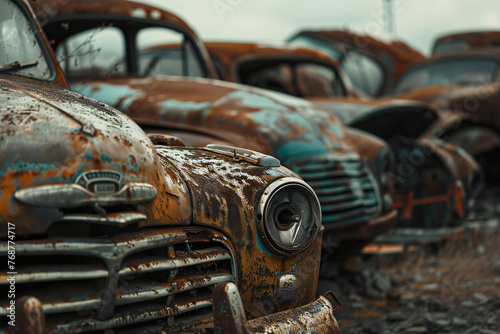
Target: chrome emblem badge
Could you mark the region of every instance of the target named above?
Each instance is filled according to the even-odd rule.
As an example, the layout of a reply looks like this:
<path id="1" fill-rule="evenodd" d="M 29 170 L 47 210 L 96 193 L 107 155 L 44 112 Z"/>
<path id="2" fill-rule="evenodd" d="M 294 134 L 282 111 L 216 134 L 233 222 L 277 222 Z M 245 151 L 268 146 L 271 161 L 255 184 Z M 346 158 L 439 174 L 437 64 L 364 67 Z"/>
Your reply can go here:
<path id="1" fill-rule="evenodd" d="M 117 192 L 124 186 L 126 182 L 122 174 L 112 170 L 91 170 L 93 171 L 84 172 L 76 179 L 75 183 L 94 193 L 99 194 L 108 194 Z"/>

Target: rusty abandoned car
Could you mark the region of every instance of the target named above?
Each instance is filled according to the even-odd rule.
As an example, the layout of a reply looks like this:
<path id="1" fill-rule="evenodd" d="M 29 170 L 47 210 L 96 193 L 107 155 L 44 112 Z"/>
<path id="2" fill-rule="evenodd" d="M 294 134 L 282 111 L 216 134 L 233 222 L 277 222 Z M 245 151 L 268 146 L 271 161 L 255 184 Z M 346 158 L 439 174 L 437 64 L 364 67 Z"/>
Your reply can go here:
<path id="1" fill-rule="evenodd" d="M 372 159 L 367 164 L 358 153 L 358 142 L 363 135 L 342 125 L 337 118 L 307 101 L 284 95 L 240 85 L 213 80 L 216 74 L 205 48 L 187 24 L 170 13 L 150 6 L 128 2 L 115 6 L 104 6 L 98 1 L 72 1 L 66 6 L 58 8 L 43 21 L 43 28 L 49 37 L 72 88 L 78 92 L 114 106 L 127 114 L 148 132 L 161 132 L 177 136 L 189 145 L 198 146 L 213 143 L 238 146 L 276 156 L 284 165 L 300 175 L 315 191 L 321 202 L 325 232 L 337 241 L 350 240 L 345 243 L 346 249 L 354 251 L 394 225 L 396 216 L 391 197 L 386 188 L 384 174 L 391 162 L 392 156 L 387 146 L 377 138 L 366 137 L 366 145 L 372 145 Z M 171 45 L 167 55 L 156 53 L 155 46 L 165 44 Z M 380 167 L 374 174 L 369 164 Z M 119 46 L 110 46 L 109 40 L 117 42 Z"/>
<path id="2" fill-rule="evenodd" d="M 499 70 L 500 60 L 500 50 L 493 48 L 487 48 L 447 54 L 434 57 L 416 64 L 408 68 L 397 82 L 392 91 L 392 97 L 426 102 L 447 113 L 465 115 L 455 122 L 453 126 L 440 132 L 440 137 L 451 143 L 461 147 L 476 158 L 484 169 L 487 179 L 498 182 L 500 178 L 500 107 L 500 74 Z"/>
<path id="3" fill-rule="evenodd" d="M 447 226 L 453 226 L 464 220 L 473 206 L 475 199 L 482 187 L 482 171 L 474 160 L 466 153 L 433 137 L 434 132 L 452 125 L 461 117 L 457 114 L 452 116 L 434 109 L 425 103 L 406 100 L 382 99 L 361 99 L 351 94 L 345 83 L 342 71 L 335 61 L 319 51 L 287 45 L 281 46 L 262 45 L 250 43 L 224 43 L 205 43 L 219 74 L 225 79 L 306 98 L 318 104 L 339 118 L 347 125 L 369 132 L 388 142 L 397 156 L 392 174 L 394 206 L 399 210 L 397 227 L 411 227 L 407 234 L 415 234 L 415 228 L 424 228 L 420 235 L 421 241 L 426 235 L 438 236 L 437 227 L 446 235 L 451 232 Z M 369 155 L 369 146 L 364 155 Z"/>
<path id="4" fill-rule="evenodd" d="M 366 35 L 362 35 L 343 30 L 303 30 L 291 37 L 288 41 L 293 45 L 316 49 L 323 52 L 331 57 L 339 63 L 342 70 L 350 80 L 349 84 L 357 94 L 373 97 L 379 97 L 388 92 L 394 83 L 408 66 L 414 63 L 426 59 L 423 55 L 404 42 L 398 41 L 385 42 Z"/>
<path id="5" fill-rule="evenodd" d="M 303 332 L 338 333 L 339 329 L 332 312 L 335 306 L 325 297 L 316 295 L 322 235 L 320 204 L 311 188 L 276 159 L 264 154 L 217 145 L 200 148 L 186 147 L 181 140 L 161 134 L 146 135 L 136 123 L 112 107 L 69 90 L 47 42 L 27 2 L 19 0 L 0 0 L 0 102 L 0 248 L 10 261 L 1 274 L 0 329 L 3 333 L 140 333 L 144 332 L 271 333 Z M 12 291 L 11 276 L 16 282 Z"/>

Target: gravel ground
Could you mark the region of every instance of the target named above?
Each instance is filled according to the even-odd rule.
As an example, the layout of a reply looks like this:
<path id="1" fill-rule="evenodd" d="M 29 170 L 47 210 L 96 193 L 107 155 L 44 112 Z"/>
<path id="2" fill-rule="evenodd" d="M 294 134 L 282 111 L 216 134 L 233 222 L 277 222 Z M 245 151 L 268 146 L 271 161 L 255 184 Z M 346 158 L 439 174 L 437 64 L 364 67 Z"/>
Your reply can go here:
<path id="1" fill-rule="evenodd" d="M 405 254 L 359 256 L 339 266 L 330 264 L 322 266 L 318 288 L 319 293 L 332 290 L 344 305 L 335 314 L 341 327 L 341 334 L 374 333 L 378 334 L 391 333 L 474 333 L 485 334 L 500 333 L 500 235 L 498 227 L 500 216 L 500 188 L 485 191 L 479 203 L 476 217 L 472 223 L 477 226 L 489 226 L 483 230 L 469 233 L 463 239 L 432 247 L 410 247 Z"/>

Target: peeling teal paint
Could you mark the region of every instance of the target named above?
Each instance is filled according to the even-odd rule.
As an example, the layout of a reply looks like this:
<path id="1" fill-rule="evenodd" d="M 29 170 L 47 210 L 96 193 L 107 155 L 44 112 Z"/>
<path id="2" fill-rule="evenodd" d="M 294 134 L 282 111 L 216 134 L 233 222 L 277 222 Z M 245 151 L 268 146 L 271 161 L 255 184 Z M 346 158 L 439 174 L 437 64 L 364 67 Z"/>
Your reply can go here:
<path id="1" fill-rule="evenodd" d="M 118 85 L 100 84 L 96 86 L 75 85 L 70 88 L 76 91 L 83 95 L 90 97 L 107 104 L 117 107 L 120 101 L 119 109 L 124 110 L 128 109 L 131 103 L 135 100 L 143 96 L 143 92 L 131 88 L 127 85 Z"/>
<path id="2" fill-rule="evenodd" d="M 26 171 L 37 171 L 41 172 L 49 170 L 55 169 L 58 167 L 57 166 L 53 164 L 41 163 L 32 163 L 22 162 L 18 162 L 13 164 L 12 165 L 7 163 L 4 169 L 0 171 L 0 176 L 3 176 L 7 170 L 15 170 L 15 171 L 20 173 Z"/>
<path id="3" fill-rule="evenodd" d="M 326 130 L 331 133 L 335 135 L 339 139 L 344 137 L 345 133 L 344 132 L 339 124 L 331 123 L 326 123 L 328 124 L 324 124 Z"/>
<path id="4" fill-rule="evenodd" d="M 181 101 L 173 99 L 169 99 L 162 102 L 160 112 L 162 121 L 167 121 L 170 113 L 174 113 L 176 116 L 180 116 L 181 119 L 177 120 L 179 124 L 183 124 L 186 116 L 189 112 L 199 110 L 203 110 L 203 113 L 208 113 L 213 102 L 203 102 Z"/>
<path id="5" fill-rule="evenodd" d="M 256 93 L 240 90 L 241 91 L 236 91 L 229 94 L 225 97 L 217 102 L 218 105 L 225 103 L 231 100 L 236 99 L 240 100 L 242 106 L 253 108 L 262 109 L 285 109 L 285 106 L 273 100 L 266 96 L 256 94 Z"/>
<path id="6" fill-rule="evenodd" d="M 85 153 L 85 157 L 90 160 L 94 159 L 93 158 L 93 155 L 89 153 Z"/>
<path id="7" fill-rule="evenodd" d="M 135 162 L 134 166 L 131 166 L 130 156 L 127 156 L 126 158 L 126 162 L 127 166 L 128 166 L 134 170 L 138 170 L 138 163 L 136 159 Z"/>
<path id="8" fill-rule="evenodd" d="M 113 160 L 110 156 L 104 153 L 102 153 L 101 156 L 101 160 L 106 163 L 111 163 Z"/>
<path id="9" fill-rule="evenodd" d="M 278 256 L 267 249 L 262 243 L 259 237 L 257 237 L 256 240 L 256 244 L 259 250 L 262 252 L 266 253 L 267 255 L 276 257 L 281 259 L 285 258 L 282 256 Z"/>

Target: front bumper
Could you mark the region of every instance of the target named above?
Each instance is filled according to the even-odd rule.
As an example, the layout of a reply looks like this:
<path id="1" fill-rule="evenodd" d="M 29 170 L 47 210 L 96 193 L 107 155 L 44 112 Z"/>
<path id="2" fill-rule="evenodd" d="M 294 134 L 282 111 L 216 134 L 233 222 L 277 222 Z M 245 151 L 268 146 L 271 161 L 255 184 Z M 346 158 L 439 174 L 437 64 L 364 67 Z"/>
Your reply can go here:
<path id="1" fill-rule="evenodd" d="M 291 310 L 284 311 L 267 316 L 248 321 L 246 320 L 245 313 L 237 287 L 232 283 L 222 283 L 217 285 L 214 291 L 213 298 L 214 328 L 216 333 L 235 333 L 239 334 L 256 333 L 329 333 L 336 334 L 340 333 L 339 327 L 333 313 L 334 309 L 329 300 L 321 296 L 311 303 Z"/>
<path id="2" fill-rule="evenodd" d="M 225 283 L 216 284 L 213 294 L 213 326 L 215 333 L 220 334 L 226 333 L 239 334 L 262 333 L 262 334 L 297 333 L 339 334 L 340 332 L 338 324 L 333 314 L 334 308 L 328 299 L 322 296 L 309 304 L 289 310 L 247 321 L 239 293 L 235 283 Z M 41 334 L 46 333 L 45 325 L 45 318 L 40 301 L 33 297 L 23 297 L 17 306 L 17 326 L 13 332 L 22 333 Z M 141 328 L 137 328 L 134 333 L 143 333 Z M 212 328 L 212 322 L 208 321 L 205 325 Z M 174 328 L 172 332 L 178 332 Z"/>

